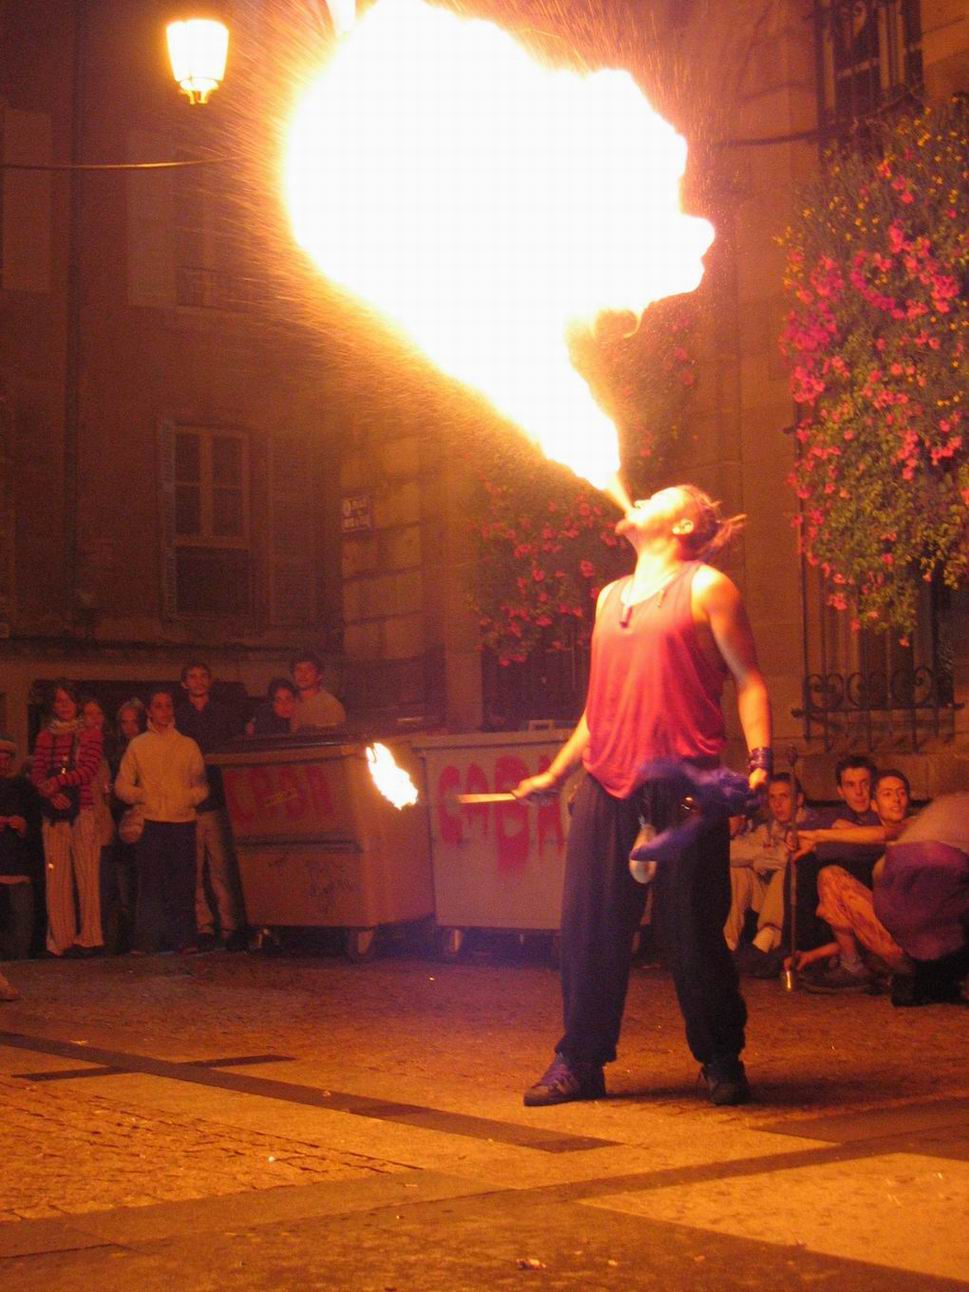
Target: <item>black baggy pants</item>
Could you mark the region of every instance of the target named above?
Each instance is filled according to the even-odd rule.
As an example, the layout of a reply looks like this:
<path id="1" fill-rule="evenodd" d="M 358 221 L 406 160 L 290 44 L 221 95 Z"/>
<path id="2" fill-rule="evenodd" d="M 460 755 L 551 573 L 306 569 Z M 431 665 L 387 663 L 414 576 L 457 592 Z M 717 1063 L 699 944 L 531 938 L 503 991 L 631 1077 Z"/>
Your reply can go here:
<path id="1" fill-rule="evenodd" d="M 172 823 L 147 820 L 136 849 L 137 893 L 133 948 L 145 952 L 155 952 L 164 949 L 178 950 L 197 944 L 195 917 L 196 849 L 196 822 Z"/>
<path id="2" fill-rule="evenodd" d="M 600 1064 L 614 1061 L 627 990 L 633 939 L 642 919 L 647 889 L 629 875 L 628 857 L 639 830 L 641 811 L 659 832 L 674 821 L 679 807 L 660 786 L 648 786 L 626 801 L 612 797 L 588 774 L 581 784 L 575 804 L 567 845 L 561 936 L 561 965 L 565 1032 L 556 1048 L 570 1059 Z M 653 916 L 673 978 L 691 1052 L 701 1064 L 730 1063 L 743 1049 L 746 1011 L 735 968 L 722 932 L 730 905 L 728 825 L 725 820 L 707 828 L 673 860 L 657 865 Z"/>

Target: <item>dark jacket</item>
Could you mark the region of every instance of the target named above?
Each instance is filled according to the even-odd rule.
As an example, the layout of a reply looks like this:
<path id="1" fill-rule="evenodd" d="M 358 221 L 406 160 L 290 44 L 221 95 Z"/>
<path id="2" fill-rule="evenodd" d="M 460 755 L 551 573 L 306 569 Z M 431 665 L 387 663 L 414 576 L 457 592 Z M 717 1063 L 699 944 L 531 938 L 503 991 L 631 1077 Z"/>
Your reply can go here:
<path id="1" fill-rule="evenodd" d="M 205 706 L 200 710 L 187 701 L 180 702 L 175 710 L 175 726 L 178 731 L 194 740 L 205 755 L 240 738 L 243 733 L 243 725 L 236 711 L 210 698 Z M 206 772 L 210 789 L 209 797 L 197 806 L 197 812 L 202 813 L 222 808 L 224 803 L 221 769 L 207 765 Z"/>
<path id="2" fill-rule="evenodd" d="M 35 813 L 35 796 L 31 787 L 22 777 L 0 777 L 0 817 L 21 816 L 27 823 L 27 832 L 23 837 L 11 827 L 6 826 L 0 827 L 0 875 L 7 877 L 24 876 L 32 877 L 32 870 L 29 843 L 31 827 Z"/>

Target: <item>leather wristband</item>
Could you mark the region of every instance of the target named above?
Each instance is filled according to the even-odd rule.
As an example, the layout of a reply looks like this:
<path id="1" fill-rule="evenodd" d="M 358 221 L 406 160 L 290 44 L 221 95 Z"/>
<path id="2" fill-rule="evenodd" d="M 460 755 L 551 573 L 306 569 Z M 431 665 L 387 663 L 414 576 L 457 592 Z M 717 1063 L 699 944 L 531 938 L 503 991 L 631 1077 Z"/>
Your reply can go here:
<path id="1" fill-rule="evenodd" d="M 769 747 L 759 747 L 750 751 L 747 765 L 749 774 L 756 770 L 764 770 L 769 777 L 773 771 L 773 750 Z"/>

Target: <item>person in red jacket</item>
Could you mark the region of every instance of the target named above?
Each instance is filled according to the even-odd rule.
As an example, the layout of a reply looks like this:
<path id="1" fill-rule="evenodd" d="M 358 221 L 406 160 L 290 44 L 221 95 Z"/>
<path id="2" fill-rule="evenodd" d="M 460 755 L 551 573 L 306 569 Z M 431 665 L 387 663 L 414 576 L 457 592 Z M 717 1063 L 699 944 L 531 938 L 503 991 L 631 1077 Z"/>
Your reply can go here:
<path id="1" fill-rule="evenodd" d="M 646 889 L 629 874 L 630 853 L 644 824 L 659 833 L 676 822 L 681 803 L 663 781 L 649 780 L 649 762 L 673 759 L 698 770 L 716 768 L 726 738 L 719 694 L 728 676 L 735 682 L 740 721 L 750 750 L 750 788 L 762 787 L 771 771 L 771 717 L 767 693 L 740 593 L 728 577 L 704 562 L 726 544 L 739 521 L 721 520 L 716 503 L 692 485 L 664 489 L 632 507 L 617 527 L 637 552 L 634 573 L 605 587 L 598 598 L 587 703 L 577 727 L 546 772 L 522 781 L 514 793 L 524 800 L 557 791 L 580 763 L 586 772 L 578 791 L 568 839 L 561 934 L 561 956 L 565 1030 L 548 1071 L 524 1094 L 528 1106 L 600 1097 L 605 1091 L 603 1065 L 615 1059 L 628 979 L 632 942 L 643 913 Z M 654 883 L 657 923 L 662 925 L 689 1044 L 714 1104 L 738 1104 L 750 1097 L 742 1060 L 746 1011 L 723 930 L 730 904 L 728 823 L 704 820 L 697 839 L 657 865 Z"/>
<path id="2" fill-rule="evenodd" d="M 37 734 L 30 776 L 41 796 L 43 819 L 42 830 L 45 864 L 48 923 L 46 946 L 52 956 L 92 954 L 103 947 L 100 913 L 100 845 L 94 811 L 91 783 L 99 771 L 102 755 L 101 731 L 85 725 L 79 715 L 79 697 L 73 683 L 62 679 L 53 684 L 50 695 L 51 722 Z M 78 927 L 75 903 L 75 885 L 80 918 Z"/>

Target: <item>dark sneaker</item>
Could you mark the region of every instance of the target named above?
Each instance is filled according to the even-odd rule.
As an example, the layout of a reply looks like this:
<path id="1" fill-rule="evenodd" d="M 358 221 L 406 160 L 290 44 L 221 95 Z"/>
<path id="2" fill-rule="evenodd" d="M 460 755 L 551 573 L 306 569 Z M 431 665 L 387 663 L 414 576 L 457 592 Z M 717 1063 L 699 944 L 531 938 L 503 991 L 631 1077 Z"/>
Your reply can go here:
<path id="1" fill-rule="evenodd" d="M 210 932 L 203 932 L 198 934 L 196 946 L 198 954 L 206 954 L 216 950 L 218 944 L 215 935 Z"/>
<path id="2" fill-rule="evenodd" d="M 890 992 L 892 1005 L 896 1007 L 918 1007 L 935 1004 L 961 1004 L 968 1003 L 962 993 L 958 982 L 926 984 L 913 975 L 896 974 L 892 977 Z"/>
<path id="3" fill-rule="evenodd" d="M 224 946 L 226 951 L 233 953 L 244 952 L 248 950 L 249 943 L 247 934 L 245 930 L 235 930 L 228 933 L 224 936 Z"/>
<path id="4" fill-rule="evenodd" d="M 750 1100 L 751 1092 L 743 1063 L 739 1060 L 706 1064 L 701 1069 L 701 1077 L 707 1085 L 710 1102 L 718 1106 L 731 1106 L 743 1104 Z"/>
<path id="5" fill-rule="evenodd" d="M 602 1066 L 589 1062 L 572 1061 L 558 1052 L 552 1063 L 540 1079 L 524 1093 L 523 1103 L 527 1106 L 545 1106 L 580 1100 L 590 1100 L 604 1097 L 606 1092 Z"/>
<path id="6" fill-rule="evenodd" d="M 852 973 L 839 964 L 814 974 L 807 973 L 801 976 L 800 985 L 806 992 L 820 994 L 865 993 L 871 994 L 874 990 L 874 979 L 871 973 L 866 970 L 861 973 Z"/>

